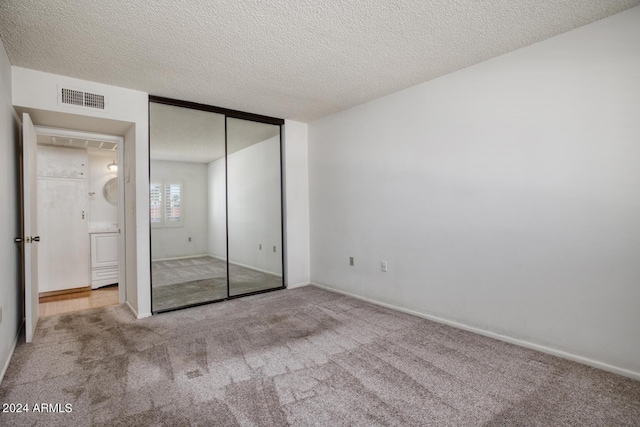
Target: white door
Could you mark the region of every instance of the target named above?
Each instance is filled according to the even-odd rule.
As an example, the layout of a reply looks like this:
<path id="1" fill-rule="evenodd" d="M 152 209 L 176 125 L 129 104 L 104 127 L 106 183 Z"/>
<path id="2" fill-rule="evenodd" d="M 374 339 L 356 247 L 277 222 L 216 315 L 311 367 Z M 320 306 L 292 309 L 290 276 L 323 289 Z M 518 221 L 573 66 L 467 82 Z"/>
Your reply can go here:
<path id="1" fill-rule="evenodd" d="M 80 149 L 50 146 L 38 146 L 38 230 L 42 240 L 38 248 L 39 292 L 43 293 L 90 286 L 90 270 L 88 222 L 88 195 L 87 172 L 88 159 L 86 150 Z"/>
<path id="2" fill-rule="evenodd" d="M 37 192 L 37 135 L 29 114 L 23 113 L 22 121 L 23 169 L 23 214 L 24 228 L 23 245 L 25 289 L 25 316 L 26 342 L 31 342 L 36 328 L 39 316 L 38 283 L 38 243 Z"/>

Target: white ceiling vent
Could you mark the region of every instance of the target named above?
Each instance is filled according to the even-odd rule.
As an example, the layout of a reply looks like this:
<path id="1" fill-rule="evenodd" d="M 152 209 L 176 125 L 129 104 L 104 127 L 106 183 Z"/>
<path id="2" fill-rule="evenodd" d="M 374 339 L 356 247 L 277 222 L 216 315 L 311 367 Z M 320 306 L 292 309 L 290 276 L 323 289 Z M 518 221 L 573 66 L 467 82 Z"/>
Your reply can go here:
<path id="1" fill-rule="evenodd" d="M 106 95 L 94 92 L 89 92 L 76 88 L 74 88 L 58 85 L 58 105 L 76 107 L 86 109 L 104 111 L 108 111 L 108 100 Z"/>

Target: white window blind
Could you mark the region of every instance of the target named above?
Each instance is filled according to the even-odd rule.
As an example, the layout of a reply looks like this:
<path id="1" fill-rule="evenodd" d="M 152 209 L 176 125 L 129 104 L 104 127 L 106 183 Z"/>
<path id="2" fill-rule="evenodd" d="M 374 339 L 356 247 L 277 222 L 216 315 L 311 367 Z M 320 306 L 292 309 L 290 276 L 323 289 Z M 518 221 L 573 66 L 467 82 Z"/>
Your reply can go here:
<path id="1" fill-rule="evenodd" d="M 150 185 L 150 220 L 152 227 L 161 226 L 163 222 L 162 213 L 163 207 L 162 187 L 162 183 L 157 183 L 152 182 Z"/>
<path id="2" fill-rule="evenodd" d="M 181 225 L 182 219 L 182 211 L 181 207 L 182 203 L 182 182 L 166 182 L 164 191 L 165 199 L 165 206 L 164 218 L 165 226 L 176 226 Z"/>
<path id="3" fill-rule="evenodd" d="M 161 182 L 154 182 L 150 183 L 150 218 L 151 226 L 155 228 L 162 227 L 177 227 L 183 225 L 183 186 L 181 181 L 163 181 Z"/>

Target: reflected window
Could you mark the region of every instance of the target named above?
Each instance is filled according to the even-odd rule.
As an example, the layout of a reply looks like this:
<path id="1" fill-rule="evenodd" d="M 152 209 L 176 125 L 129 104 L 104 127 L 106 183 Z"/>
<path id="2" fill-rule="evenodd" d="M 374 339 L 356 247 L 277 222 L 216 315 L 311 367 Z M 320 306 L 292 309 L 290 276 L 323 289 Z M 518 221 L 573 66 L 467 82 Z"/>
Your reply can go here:
<path id="1" fill-rule="evenodd" d="M 162 222 L 162 183 L 152 182 L 150 185 L 150 221 L 153 227 L 161 226 Z"/>
<path id="2" fill-rule="evenodd" d="M 182 212 L 181 208 L 182 198 L 182 182 L 167 182 L 164 189 L 165 199 L 165 211 L 164 220 L 165 226 L 178 226 L 182 225 Z"/>
<path id="3" fill-rule="evenodd" d="M 160 182 L 154 182 L 150 183 L 150 220 L 152 227 L 156 228 L 163 227 L 177 227 L 183 225 L 183 216 L 182 212 L 183 200 L 183 185 L 181 181 L 164 181 Z"/>

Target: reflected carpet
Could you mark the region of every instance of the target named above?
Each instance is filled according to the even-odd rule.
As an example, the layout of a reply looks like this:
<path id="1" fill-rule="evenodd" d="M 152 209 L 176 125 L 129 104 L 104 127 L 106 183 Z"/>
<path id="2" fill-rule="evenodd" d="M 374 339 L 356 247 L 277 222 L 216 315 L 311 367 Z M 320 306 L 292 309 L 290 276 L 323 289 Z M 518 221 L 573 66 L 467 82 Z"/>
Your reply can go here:
<path id="1" fill-rule="evenodd" d="M 152 297 L 153 311 L 159 311 L 227 298 L 227 279 L 226 262 L 209 256 L 183 259 L 152 262 Z M 230 285 L 229 290 L 231 296 L 245 294 L 262 290 L 282 287 L 282 277 L 240 266 L 231 264 L 229 270 Z"/>

